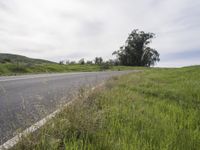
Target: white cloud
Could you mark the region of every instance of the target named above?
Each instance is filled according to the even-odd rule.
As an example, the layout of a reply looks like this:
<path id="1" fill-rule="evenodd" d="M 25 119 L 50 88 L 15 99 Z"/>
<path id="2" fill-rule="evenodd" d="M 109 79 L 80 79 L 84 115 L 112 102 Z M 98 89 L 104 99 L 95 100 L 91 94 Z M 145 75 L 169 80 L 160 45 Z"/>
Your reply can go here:
<path id="1" fill-rule="evenodd" d="M 152 47 L 156 48 L 161 54 L 161 64 L 167 65 L 168 62 L 164 60 L 162 62 L 162 58 L 171 54 L 186 51 L 200 50 L 200 42 L 198 41 L 200 33 L 200 23 L 199 19 L 200 11 L 200 2 L 197 0 L 192 1 L 188 0 L 167 0 L 163 1 L 157 0 L 143 0 L 139 1 L 135 0 L 100 0 L 66 0 L 0 0 L 0 51 L 6 53 L 16 53 L 33 57 L 44 58 L 53 60 L 86 58 L 87 59 L 91 59 L 97 56 L 101 56 L 105 58 L 110 58 L 113 51 L 117 49 L 123 44 L 131 30 L 135 28 L 156 33 L 157 38 L 153 40 Z M 175 58 L 172 60 L 178 66 L 185 64 Z M 193 61 L 187 60 L 187 64 L 193 64 Z"/>

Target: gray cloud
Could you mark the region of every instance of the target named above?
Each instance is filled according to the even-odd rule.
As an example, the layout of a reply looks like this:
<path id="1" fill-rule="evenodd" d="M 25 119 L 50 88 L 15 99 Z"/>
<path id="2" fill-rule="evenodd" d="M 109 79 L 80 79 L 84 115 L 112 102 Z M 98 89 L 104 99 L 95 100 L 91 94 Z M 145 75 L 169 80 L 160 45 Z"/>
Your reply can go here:
<path id="1" fill-rule="evenodd" d="M 9 11 L 10 10 L 11 12 L 11 4 L 10 6 L 11 3 L 9 1 L 5 0 L 1 0 L 0 2 L 0 6 L 1 10 L 5 11 Z"/>
<path id="2" fill-rule="evenodd" d="M 199 19 L 200 11 L 200 2 L 197 0 L 192 1 L 188 0 L 167 0 L 163 1 L 157 0 L 143 0 L 139 1 L 135 0 L 108 0 L 83 0 L 68 0 L 70 1 L 62 0 L 0 0 L 0 52 L 11 53 L 16 53 L 32 57 L 36 57 L 54 60 L 57 61 L 65 57 L 75 59 L 84 57 L 87 59 L 92 59 L 96 56 L 102 56 L 107 59 L 112 57 L 111 55 L 113 51 L 117 49 L 123 44 L 131 30 L 135 28 L 156 33 L 157 37 L 151 45 L 158 50 L 163 58 L 169 57 L 167 55 L 179 54 L 185 51 L 193 53 L 194 50 L 200 49 L 199 37 L 200 33 L 200 23 Z M 172 60 L 176 66 L 187 65 L 194 63 L 191 57 L 184 63 L 175 57 L 169 62 L 165 59 L 161 60 L 160 66 L 170 66 Z"/>
<path id="3" fill-rule="evenodd" d="M 199 59 L 200 57 L 200 49 L 196 49 L 198 50 L 192 50 L 177 52 L 167 54 L 163 56 L 161 56 L 162 58 L 162 60 L 167 61 L 172 61 L 176 59 L 177 60 L 186 60 L 195 59 Z"/>
<path id="4" fill-rule="evenodd" d="M 84 21 L 82 24 L 79 34 L 80 36 L 84 36 L 85 37 L 90 36 L 95 37 L 93 36 L 98 36 L 104 32 L 104 26 L 103 22 L 97 21 Z"/>

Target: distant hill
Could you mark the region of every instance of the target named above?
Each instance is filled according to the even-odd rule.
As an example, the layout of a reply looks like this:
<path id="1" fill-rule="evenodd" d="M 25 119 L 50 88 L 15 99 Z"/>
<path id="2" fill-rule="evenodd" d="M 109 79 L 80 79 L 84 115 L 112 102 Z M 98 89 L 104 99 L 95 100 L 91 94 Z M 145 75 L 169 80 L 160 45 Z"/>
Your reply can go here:
<path id="1" fill-rule="evenodd" d="M 40 59 L 35 59 L 20 55 L 12 54 L 0 53 L 0 63 L 7 63 L 5 62 L 10 63 L 24 63 L 29 64 L 27 63 L 32 64 L 40 64 L 49 63 L 51 64 L 56 63 L 51 61 Z"/>

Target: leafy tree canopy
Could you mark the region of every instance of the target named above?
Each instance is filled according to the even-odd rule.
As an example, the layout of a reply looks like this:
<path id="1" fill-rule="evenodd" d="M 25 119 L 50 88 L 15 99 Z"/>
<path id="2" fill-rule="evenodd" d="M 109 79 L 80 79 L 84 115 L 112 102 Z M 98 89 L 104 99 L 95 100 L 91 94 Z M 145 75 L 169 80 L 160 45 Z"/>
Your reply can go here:
<path id="1" fill-rule="evenodd" d="M 95 64 L 99 65 L 103 63 L 103 61 L 102 57 L 95 57 L 95 61 L 94 59 Z"/>
<path id="2" fill-rule="evenodd" d="M 118 60 L 119 61 L 121 65 L 132 66 L 147 66 L 149 67 L 155 65 L 156 62 L 161 60 L 159 58 L 159 53 L 154 49 L 153 49 L 148 46 L 151 42 L 151 41 L 155 36 L 155 34 L 151 33 L 145 33 L 144 31 L 140 31 L 136 29 L 131 32 L 126 41 L 124 46 L 120 47 L 120 49 L 114 52 L 113 51 L 113 55 L 116 55 Z"/>

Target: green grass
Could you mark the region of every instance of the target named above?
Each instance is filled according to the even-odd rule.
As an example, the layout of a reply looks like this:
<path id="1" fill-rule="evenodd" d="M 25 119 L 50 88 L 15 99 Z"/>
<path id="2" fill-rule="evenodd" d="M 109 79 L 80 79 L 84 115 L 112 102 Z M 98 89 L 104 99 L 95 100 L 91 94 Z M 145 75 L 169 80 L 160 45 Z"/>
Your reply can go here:
<path id="1" fill-rule="evenodd" d="M 64 72 L 82 71 L 97 71 L 99 69 L 98 66 L 92 65 L 68 65 L 50 64 L 40 64 L 32 65 L 34 64 L 28 65 L 30 64 L 20 64 L 20 65 L 8 63 L 6 64 L 0 64 L 0 75 L 8 75 L 25 74 L 42 73 L 47 73 Z"/>
<path id="2" fill-rule="evenodd" d="M 23 63 L 19 64 L 6 63 L 4 64 L 0 64 L 0 76 L 7 75 L 13 75 L 28 74 L 47 73 L 53 73 L 72 72 L 87 72 L 98 71 L 102 71 L 102 68 L 98 65 L 86 65 L 88 64 L 82 65 L 77 64 L 71 65 L 66 65 L 52 64 L 46 63 L 48 64 L 27 64 Z M 109 71 L 110 70 L 130 70 L 141 69 L 141 67 L 135 67 L 117 66 L 113 66 L 115 67 L 110 67 Z"/>
<path id="3" fill-rule="evenodd" d="M 0 63 L 4 62 L 5 64 L 5 62 L 18 63 L 34 64 L 45 64 L 43 63 L 55 64 L 55 62 L 50 61 L 41 59 L 37 59 L 31 58 L 25 56 L 13 54 L 0 53 Z"/>
<path id="4" fill-rule="evenodd" d="M 23 138 L 21 142 L 12 149 L 20 150 L 22 149 L 26 150 L 33 149 L 37 150 L 42 149 L 56 149 L 77 150 L 81 149 L 122 150 L 196 150 L 200 148 L 200 89 L 200 66 L 177 69 L 157 69 L 145 70 L 144 72 L 134 73 L 120 77 L 114 77 L 103 86 L 98 88 L 91 92 L 80 92 L 79 96 L 72 105 L 63 109 L 63 111 L 39 130 L 30 136 Z"/>

